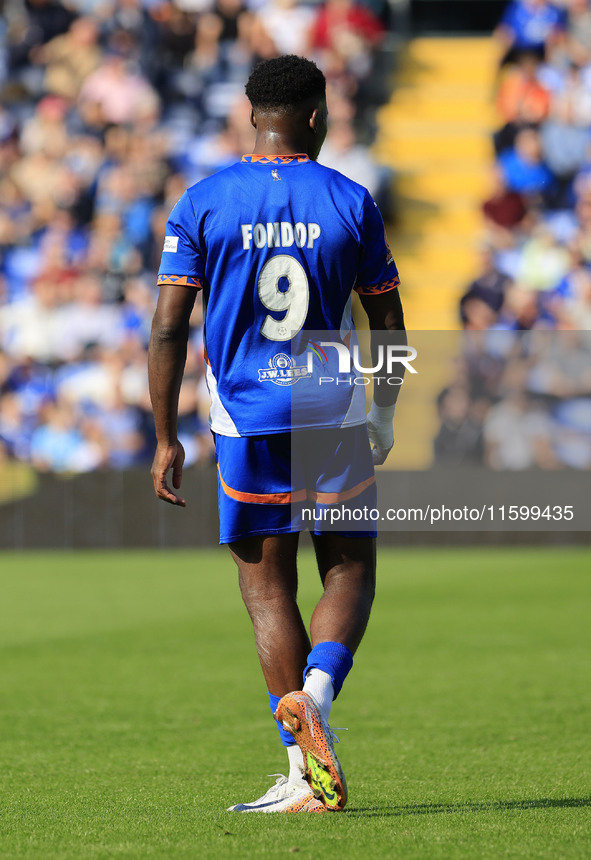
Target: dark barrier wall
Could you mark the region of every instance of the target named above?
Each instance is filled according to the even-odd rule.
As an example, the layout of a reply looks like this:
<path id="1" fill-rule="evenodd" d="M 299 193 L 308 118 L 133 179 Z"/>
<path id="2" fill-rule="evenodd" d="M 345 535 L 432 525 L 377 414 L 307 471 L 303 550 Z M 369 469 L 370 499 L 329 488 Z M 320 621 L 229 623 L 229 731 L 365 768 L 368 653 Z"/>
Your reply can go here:
<path id="1" fill-rule="evenodd" d="M 145 470 L 94 473 L 68 478 L 48 474 L 40 475 L 35 492 L 24 498 L 0 505 L 0 549 L 57 548 L 169 547 L 210 546 L 218 542 L 217 481 L 215 466 L 209 465 L 186 470 L 183 477 L 183 493 L 190 501 L 185 510 L 158 501 L 155 497 L 149 472 Z"/>
<path id="2" fill-rule="evenodd" d="M 39 474 L 34 490 L 24 497 L 0 504 L 0 549 L 153 548 L 214 546 L 218 544 L 217 481 L 215 465 L 208 464 L 185 470 L 182 491 L 188 502 L 187 508 L 181 509 L 156 501 L 148 471 L 101 472 L 70 478 Z M 516 500 L 515 488 L 530 484 L 536 498 L 542 501 L 543 489 L 551 483 L 548 473 L 505 473 L 501 475 L 478 469 L 447 470 L 435 469 L 425 472 L 384 473 L 378 484 L 384 506 L 392 504 L 409 509 L 428 505 L 458 505 L 459 501 L 480 504 L 480 499 L 470 501 L 469 487 L 487 486 L 485 503 L 497 506 L 495 530 L 491 530 L 488 513 L 481 526 L 476 523 L 435 524 L 418 528 L 416 522 L 392 524 L 379 535 L 381 545 L 424 546 L 535 544 L 540 545 L 591 544 L 591 529 L 568 530 L 565 523 L 537 523 L 528 529 L 527 522 L 498 529 L 498 506 Z M 552 484 L 557 490 L 554 501 L 575 501 L 578 523 L 583 509 L 579 492 L 570 492 L 568 481 L 575 477 L 574 473 L 561 473 L 566 484 L 558 498 L 557 473 L 553 473 Z"/>
<path id="3" fill-rule="evenodd" d="M 409 19 L 410 31 L 413 36 L 428 34 L 451 35 L 456 34 L 489 35 L 498 24 L 507 3 L 503 0 L 411 0 Z"/>

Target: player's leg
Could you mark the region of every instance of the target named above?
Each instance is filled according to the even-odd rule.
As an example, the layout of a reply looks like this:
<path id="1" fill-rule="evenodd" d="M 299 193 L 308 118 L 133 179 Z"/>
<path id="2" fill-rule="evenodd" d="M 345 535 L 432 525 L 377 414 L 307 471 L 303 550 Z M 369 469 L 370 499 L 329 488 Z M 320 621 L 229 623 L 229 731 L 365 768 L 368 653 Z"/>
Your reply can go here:
<path id="1" fill-rule="evenodd" d="M 282 695 L 294 687 L 300 687 L 302 674 L 310 647 L 309 639 L 297 606 L 297 577 L 296 560 L 298 536 L 292 525 L 292 501 L 294 493 L 291 465 L 291 435 L 286 433 L 257 437 L 215 437 L 219 484 L 220 542 L 228 544 L 238 568 L 241 592 L 253 624 L 258 655 L 268 685 L 270 706 L 273 714 Z M 282 742 L 287 749 L 290 776 L 281 778 L 257 801 L 232 807 L 235 811 L 287 812 L 316 811 L 324 808 L 315 798 L 303 778 L 303 755 L 289 733 L 278 723 Z"/>
<path id="2" fill-rule="evenodd" d="M 324 588 L 323 594 L 314 611 L 311 622 L 312 650 L 308 658 L 304 675 L 305 682 L 303 689 L 314 697 L 324 720 L 328 721 L 333 700 L 339 693 L 346 676 L 352 667 L 353 657 L 366 630 L 375 593 L 376 565 L 375 539 L 370 537 L 351 537 L 336 532 L 312 536 L 320 575 Z"/>
<path id="3" fill-rule="evenodd" d="M 312 488 L 317 512 L 331 516 L 321 517 L 313 538 L 320 575 L 324 586 L 324 592 L 313 614 L 311 624 L 312 649 L 307 659 L 303 689 L 286 695 L 278 706 L 277 717 L 290 729 L 304 756 L 307 779 L 316 795 L 332 810 L 341 810 L 347 801 L 346 783 L 333 746 L 333 736 L 328 726 L 331 706 L 353 664 L 353 656 L 365 632 L 375 592 L 375 527 L 369 516 L 376 507 L 375 475 L 366 426 L 356 426 L 335 431 L 319 431 L 302 437 L 302 449 L 315 452 L 306 485 Z M 333 521 L 340 525 L 347 524 L 352 531 L 342 532 L 332 527 Z M 368 512 L 360 523 L 357 514 L 359 510 Z"/>
<path id="4" fill-rule="evenodd" d="M 313 536 L 320 575 L 324 586 L 324 592 L 312 616 L 311 631 L 313 647 L 307 659 L 303 692 L 291 692 L 281 700 L 277 714 L 296 740 L 303 753 L 307 780 L 315 793 L 329 809 L 338 810 L 343 808 L 347 799 L 347 788 L 343 772 L 334 750 L 332 733 L 328 727 L 328 720 L 333 699 L 338 695 L 353 662 L 353 656 L 365 632 L 375 592 L 375 539 L 370 537 L 349 537 L 336 532 Z"/>
<path id="5" fill-rule="evenodd" d="M 363 425 L 344 429 L 304 433 L 293 440 L 302 447 L 301 458 L 311 465 L 312 473 L 307 476 L 307 484 L 312 479 L 317 512 L 331 515 L 321 522 L 312 538 L 324 592 L 313 614 L 310 629 L 313 648 L 306 665 L 305 690 L 311 691 L 319 705 L 324 719 L 328 720 L 332 700 L 336 697 L 352 664 L 353 656 L 364 634 L 368 622 L 375 591 L 376 550 L 375 545 L 376 527 L 370 516 L 377 504 L 374 468 L 367 428 Z M 336 527 L 332 526 L 334 514 L 339 514 Z M 356 514 L 366 511 L 361 520 Z M 311 459 L 309 451 L 315 452 Z"/>
<path id="6" fill-rule="evenodd" d="M 296 558 L 299 533 L 289 533 L 277 535 L 254 536 L 233 542 L 228 546 L 238 568 L 241 593 L 248 612 L 252 620 L 257 651 L 269 693 L 271 709 L 274 714 L 281 697 L 288 691 L 300 687 L 307 656 L 310 651 L 310 641 L 297 604 L 297 573 Z M 304 765 L 302 752 L 289 732 L 279 723 L 280 737 L 287 750 L 290 768 L 288 777 L 280 777 L 267 793 L 253 803 L 237 804 L 231 810 L 243 812 L 325 812 L 325 806 L 315 798 L 304 778 Z"/>
<path id="7" fill-rule="evenodd" d="M 300 686 L 303 672 L 310 649 L 310 641 L 297 604 L 297 592 L 298 582 L 296 560 L 299 533 L 288 533 L 276 535 L 253 536 L 229 544 L 231 554 L 238 567 L 241 594 L 253 624 L 257 652 L 269 692 L 279 697 Z"/>
<path id="8" fill-rule="evenodd" d="M 312 616 L 310 633 L 313 647 L 319 643 L 333 641 L 341 643 L 354 655 L 366 630 L 375 593 L 376 571 L 376 556 L 375 539 L 371 537 L 350 537 L 337 532 L 318 535 L 312 535 L 319 572 L 324 588 L 324 592 Z"/>
<path id="9" fill-rule="evenodd" d="M 241 593 L 252 620 L 259 659 L 271 694 L 280 696 L 299 684 L 309 648 L 309 640 L 296 602 L 298 585 L 296 562 L 299 533 L 292 528 L 292 504 L 291 435 L 285 433 L 262 437 L 232 437 L 216 436 L 216 450 L 219 484 L 220 541 L 227 544 L 238 567 Z"/>

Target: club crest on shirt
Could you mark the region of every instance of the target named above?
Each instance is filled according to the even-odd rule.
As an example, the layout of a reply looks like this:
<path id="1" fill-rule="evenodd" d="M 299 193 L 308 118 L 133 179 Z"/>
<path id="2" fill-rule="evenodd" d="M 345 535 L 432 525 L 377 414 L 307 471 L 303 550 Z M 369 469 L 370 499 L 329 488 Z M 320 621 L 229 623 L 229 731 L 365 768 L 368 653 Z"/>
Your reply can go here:
<path id="1" fill-rule="evenodd" d="M 298 366 L 293 357 L 283 353 L 278 353 L 269 360 L 269 368 L 258 369 L 258 381 L 270 381 L 277 385 L 285 386 L 294 384 L 301 378 L 308 376 L 309 374 L 307 365 Z"/>

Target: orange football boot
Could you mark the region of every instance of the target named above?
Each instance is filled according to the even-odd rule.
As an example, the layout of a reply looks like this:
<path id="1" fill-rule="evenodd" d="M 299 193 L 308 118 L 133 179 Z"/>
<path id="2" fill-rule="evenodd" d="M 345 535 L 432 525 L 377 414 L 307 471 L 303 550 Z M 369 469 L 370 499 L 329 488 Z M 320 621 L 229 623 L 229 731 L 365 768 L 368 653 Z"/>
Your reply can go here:
<path id="1" fill-rule="evenodd" d="M 296 691 L 287 694 L 280 700 L 274 717 L 290 732 L 302 751 L 305 767 L 305 777 L 315 797 L 322 802 L 328 811 L 341 811 L 347 802 L 347 785 L 341 766 L 334 749 L 332 732 L 322 717 L 315 701 L 309 694 L 302 691 Z"/>

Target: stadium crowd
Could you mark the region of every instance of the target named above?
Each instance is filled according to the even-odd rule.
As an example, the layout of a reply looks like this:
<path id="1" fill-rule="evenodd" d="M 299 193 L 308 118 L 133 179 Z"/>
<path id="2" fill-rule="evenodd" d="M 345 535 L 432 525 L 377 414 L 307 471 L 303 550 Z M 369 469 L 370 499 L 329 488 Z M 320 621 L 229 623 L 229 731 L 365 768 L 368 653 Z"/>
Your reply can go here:
<path id="1" fill-rule="evenodd" d="M 481 270 L 460 301 L 460 313 L 463 326 L 468 330 L 499 329 L 507 330 L 554 329 L 591 329 L 591 10 L 588 0 L 565 0 L 558 6 L 542 0 L 510 0 L 495 34 L 503 49 L 495 102 L 502 124 L 493 137 L 495 157 L 491 195 L 482 205 L 485 228 Z"/>
<path id="2" fill-rule="evenodd" d="M 434 442 L 434 463 L 452 465 L 471 463 L 498 469 L 557 468 L 591 469 L 591 333 L 591 256 L 591 8 L 588 0 L 570 0 L 554 5 L 542 0 L 510 0 L 495 34 L 502 50 L 495 104 L 503 124 L 494 135 L 493 193 L 482 205 L 485 232 L 479 273 L 460 300 L 460 318 L 466 334 L 453 381 L 441 393 L 438 400 L 440 427 Z"/>
<path id="3" fill-rule="evenodd" d="M 254 143 L 243 84 L 256 61 L 283 53 L 305 54 L 317 60 L 328 78 L 332 125 L 322 160 L 366 185 L 380 202 L 386 202 L 388 176 L 369 156 L 373 111 L 383 96 L 383 77 L 378 70 L 381 45 L 390 25 L 386 0 L 324 0 L 318 3 L 276 0 L 3 0 L 0 24 L 0 458 L 17 458 L 45 471 L 76 473 L 105 467 L 121 469 L 151 461 L 154 445 L 145 356 L 155 301 L 155 284 L 167 214 L 187 186 L 239 159 Z M 189 464 L 212 454 L 206 416 L 209 404 L 203 376 L 202 311 L 198 300 L 193 316 L 189 352 L 180 403 L 180 429 Z"/>
<path id="4" fill-rule="evenodd" d="M 463 350 L 457 359 L 453 381 L 440 393 L 437 404 L 440 426 L 434 441 L 434 462 L 444 466 L 483 465 L 497 470 L 550 469 L 591 469 L 591 332 L 573 330 L 556 332 L 551 330 L 534 329 L 529 331 L 492 330 L 467 332 L 462 339 Z"/>

